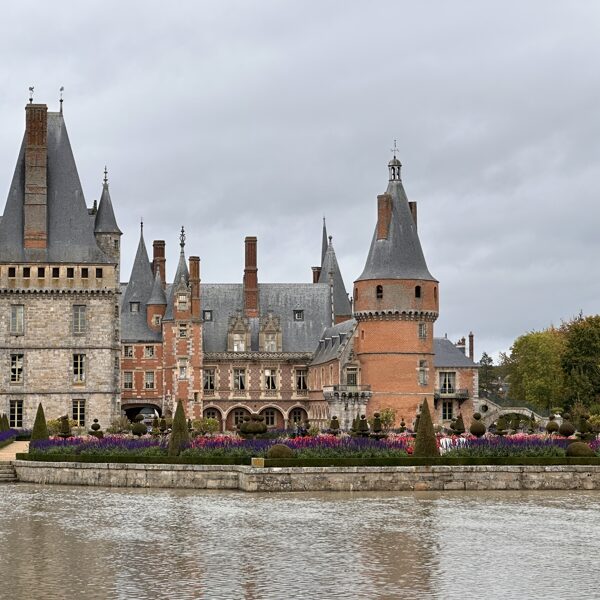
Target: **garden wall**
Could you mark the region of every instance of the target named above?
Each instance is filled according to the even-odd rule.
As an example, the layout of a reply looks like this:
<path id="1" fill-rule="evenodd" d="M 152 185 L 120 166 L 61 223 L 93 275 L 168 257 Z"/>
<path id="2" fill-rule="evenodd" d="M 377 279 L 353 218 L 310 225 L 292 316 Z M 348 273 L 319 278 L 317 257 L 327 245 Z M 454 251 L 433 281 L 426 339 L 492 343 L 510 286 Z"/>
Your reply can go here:
<path id="1" fill-rule="evenodd" d="M 65 463 L 14 461 L 18 481 L 45 484 L 89 485 L 95 486 L 204 489 L 237 489 L 250 492 L 329 491 L 384 491 L 505 490 L 600 490 L 600 466 L 575 465 L 563 466 L 443 466 L 383 467 L 259 468 L 237 465 L 184 465 L 93 463 Z"/>

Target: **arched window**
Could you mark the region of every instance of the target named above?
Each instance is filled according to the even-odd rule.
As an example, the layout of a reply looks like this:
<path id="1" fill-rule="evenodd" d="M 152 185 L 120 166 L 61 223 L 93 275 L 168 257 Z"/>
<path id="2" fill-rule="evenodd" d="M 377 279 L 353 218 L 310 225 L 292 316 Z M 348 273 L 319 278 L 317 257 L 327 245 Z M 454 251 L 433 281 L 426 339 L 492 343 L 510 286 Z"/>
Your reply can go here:
<path id="1" fill-rule="evenodd" d="M 355 301 L 358 300 L 358 288 L 355 288 L 354 291 L 354 299 Z"/>
<path id="2" fill-rule="evenodd" d="M 381 285 L 377 285 L 376 290 L 376 298 L 378 299 L 382 299 L 383 297 L 383 286 Z"/>
<path id="3" fill-rule="evenodd" d="M 415 288 L 415 298 L 421 298 L 421 286 L 417 285 Z"/>
<path id="4" fill-rule="evenodd" d="M 437 287 L 434 287 L 434 300 L 437 301 Z"/>

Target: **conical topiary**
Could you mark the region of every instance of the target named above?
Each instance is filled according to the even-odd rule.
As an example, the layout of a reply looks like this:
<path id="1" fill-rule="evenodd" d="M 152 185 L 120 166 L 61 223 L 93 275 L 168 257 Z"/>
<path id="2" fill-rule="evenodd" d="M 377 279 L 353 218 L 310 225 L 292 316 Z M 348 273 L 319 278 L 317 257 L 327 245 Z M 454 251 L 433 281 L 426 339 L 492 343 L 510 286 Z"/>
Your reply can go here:
<path id="1" fill-rule="evenodd" d="M 9 429 L 9 425 L 8 420 L 6 416 L 3 412 L 0 416 L 0 432 L 6 431 Z"/>
<path id="2" fill-rule="evenodd" d="M 182 402 L 178 400 L 175 415 L 173 419 L 172 430 L 170 435 L 168 453 L 169 456 L 178 456 L 180 453 L 182 448 L 189 440 L 189 433 Z"/>
<path id="3" fill-rule="evenodd" d="M 47 425 L 43 408 L 41 403 L 39 403 L 31 435 L 31 441 L 42 440 L 48 440 L 49 436 Z"/>
<path id="4" fill-rule="evenodd" d="M 481 419 L 482 418 L 481 413 L 477 412 L 473 414 L 473 420 L 470 427 L 470 433 L 478 438 L 483 436 L 486 432 L 486 428 L 485 425 Z"/>
<path id="5" fill-rule="evenodd" d="M 422 403 L 420 415 L 413 453 L 414 457 L 430 457 L 439 456 L 439 451 L 437 446 L 437 442 L 427 400 Z"/>

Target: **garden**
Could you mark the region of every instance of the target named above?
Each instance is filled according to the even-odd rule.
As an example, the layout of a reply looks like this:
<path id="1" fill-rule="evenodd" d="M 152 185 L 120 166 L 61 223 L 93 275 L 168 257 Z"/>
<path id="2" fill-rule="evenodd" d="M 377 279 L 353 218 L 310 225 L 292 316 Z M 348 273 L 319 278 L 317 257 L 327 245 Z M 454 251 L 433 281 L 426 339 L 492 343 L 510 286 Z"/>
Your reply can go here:
<path id="1" fill-rule="evenodd" d="M 327 430 L 317 432 L 307 423 L 299 424 L 291 431 L 269 432 L 261 415 L 249 415 L 238 427 L 238 432 L 229 434 L 215 433 L 213 425 L 186 420 L 182 406 L 179 402 L 172 421 L 156 420 L 150 430 L 139 418 L 121 433 L 104 433 L 96 419 L 87 435 L 72 435 L 72 424 L 66 416 L 52 423 L 53 434 L 49 431 L 41 404 L 38 409 L 28 454 L 18 454 L 18 459 L 50 461 L 207 464 L 251 464 L 253 459 L 262 459 L 263 466 L 363 466 L 451 464 L 600 464 L 600 441 L 595 428 L 583 419 L 578 420 L 577 426 L 569 421 L 570 415 L 565 413 L 557 420 L 551 418 L 544 432 L 533 433 L 495 427 L 495 433 L 487 432 L 479 414 L 475 414 L 468 432 L 461 423 L 454 423 L 450 432 L 436 432 L 426 402 L 422 406 L 415 432 L 402 427 L 400 431 L 385 432 L 377 412 L 370 423 L 362 416 L 356 420 L 350 432 L 341 431 L 338 419 L 333 417 Z M 6 439 L 14 439 L 16 430 L 11 430 Z"/>

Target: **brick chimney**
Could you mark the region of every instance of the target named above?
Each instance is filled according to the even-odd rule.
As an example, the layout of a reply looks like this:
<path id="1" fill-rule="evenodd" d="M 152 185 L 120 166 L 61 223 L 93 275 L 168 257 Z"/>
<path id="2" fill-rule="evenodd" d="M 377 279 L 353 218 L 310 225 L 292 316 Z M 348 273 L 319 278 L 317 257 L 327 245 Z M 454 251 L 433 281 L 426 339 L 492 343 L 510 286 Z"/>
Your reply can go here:
<path id="1" fill-rule="evenodd" d="M 473 332 L 470 332 L 468 337 L 469 343 L 469 356 L 473 361 L 474 359 L 474 336 Z"/>
<path id="2" fill-rule="evenodd" d="M 391 222 L 392 206 L 392 197 L 388 194 L 378 195 L 378 209 L 377 232 L 377 239 L 379 240 L 388 239 L 390 222 Z"/>
<path id="3" fill-rule="evenodd" d="M 245 237 L 245 266 L 243 283 L 244 293 L 244 312 L 246 317 L 258 317 L 258 290 L 257 267 L 257 237 Z"/>
<path id="4" fill-rule="evenodd" d="M 43 249 L 47 248 L 47 105 L 30 103 L 26 107 L 25 164 L 24 231 L 24 247 Z"/>
<path id="5" fill-rule="evenodd" d="M 165 289 L 166 285 L 166 269 L 165 246 L 165 240 L 154 240 L 153 245 L 153 271 L 155 275 L 157 270 L 159 271 L 163 289 Z"/>
<path id="6" fill-rule="evenodd" d="M 200 258 L 196 256 L 189 257 L 189 281 L 191 289 L 191 311 L 192 317 L 200 318 Z"/>
<path id="7" fill-rule="evenodd" d="M 321 272 L 321 267 L 319 266 L 314 266 L 312 267 L 312 271 L 313 281 L 312 279 L 313 284 L 315 284 L 319 282 L 319 280 Z"/>

